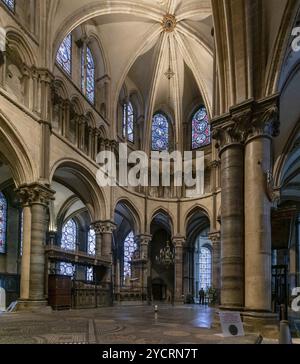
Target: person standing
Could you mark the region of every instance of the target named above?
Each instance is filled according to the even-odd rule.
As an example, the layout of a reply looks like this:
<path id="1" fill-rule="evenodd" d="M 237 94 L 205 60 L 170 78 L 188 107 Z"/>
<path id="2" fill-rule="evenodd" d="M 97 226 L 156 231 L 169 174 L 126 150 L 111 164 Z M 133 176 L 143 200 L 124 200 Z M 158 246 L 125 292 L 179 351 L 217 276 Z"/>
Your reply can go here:
<path id="1" fill-rule="evenodd" d="M 199 304 L 204 305 L 205 303 L 205 292 L 203 288 L 201 288 L 201 290 L 199 292 Z"/>

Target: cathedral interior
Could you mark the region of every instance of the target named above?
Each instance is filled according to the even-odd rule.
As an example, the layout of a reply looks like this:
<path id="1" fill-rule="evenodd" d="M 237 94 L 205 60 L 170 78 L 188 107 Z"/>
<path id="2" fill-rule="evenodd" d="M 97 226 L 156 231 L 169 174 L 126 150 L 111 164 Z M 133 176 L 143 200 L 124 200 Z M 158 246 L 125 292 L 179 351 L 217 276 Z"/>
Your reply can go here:
<path id="1" fill-rule="evenodd" d="M 295 343 L 300 336 L 300 158 L 300 0 L 0 0 L 0 343 L 167 343 L 254 343 L 258 334 L 267 342 L 278 339 L 281 321 L 286 321 Z M 99 185 L 99 154 L 109 152 L 117 155 L 121 145 L 126 146 L 126 153 L 142 152 L 151 158 L 151 152 L 191 152 L 194 176 L 197 156 L 202 155 L 203 183 L 201 191 L 195 194 L 188 185 L 177 185 L 175 162 L 171 159 L 170 184 Z M 222 312 L 240 312 L 246 336 L 222 338 L 219 316 Z M 117 172 L 124 156 L 119 155 L 116 162 Z M 132 167 L 134 162 L 128 158 L 125 166 Z M 159 168 L 160 183 L 165 168 Z"/>

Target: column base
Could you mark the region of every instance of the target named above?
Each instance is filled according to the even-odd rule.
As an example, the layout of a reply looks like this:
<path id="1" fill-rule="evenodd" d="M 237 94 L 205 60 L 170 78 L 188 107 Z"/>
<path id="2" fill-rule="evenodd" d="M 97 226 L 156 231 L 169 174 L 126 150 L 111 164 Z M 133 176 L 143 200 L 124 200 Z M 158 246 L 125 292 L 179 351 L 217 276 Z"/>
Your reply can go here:
<path id="1" fill-rule="evenodd" d="M 184 305 L 184 298 L 180 298 L 182 297 L 178 298 L 175 298 L 174 301 L 174 305 Z"/>
<path id="2" fill-rule="evenodd" d="M 258 333 L 267 338 L 274 339 L 279 339 L 279 326 L 280 324 L 278 315 L 270 312 L 265 312 L 243 311 L 242 314 L 242 319 L 245 327 L 245 331 L 253 333 Z"/>
<path id="3" fill-rule="evenodd" d="M 35 312 L 35 311 L 52 312 L 52 309 L 49 305 L 48 307 L 48 302 L 45 300 L 21 300 L 21 299 L 17 301 L 16 311 Z"/>
<path id="4" fill-rule="evenodd" d="M 237 311 L 241 313 L 241 318 L 244 326 L 245 334 L 259 334 L 266 338 L 273 339 L 279 339 L 279 319 L 278 315 L 268 312 L 261 312 L 247 311 L 243 308 L 238 309 L 233 307 L 229 308 L 220 307 L 216 309 L 213 322 L 212 324 L 212 328 L 220 329 L 221 325 L 219 315 L 219 311 Z"/>

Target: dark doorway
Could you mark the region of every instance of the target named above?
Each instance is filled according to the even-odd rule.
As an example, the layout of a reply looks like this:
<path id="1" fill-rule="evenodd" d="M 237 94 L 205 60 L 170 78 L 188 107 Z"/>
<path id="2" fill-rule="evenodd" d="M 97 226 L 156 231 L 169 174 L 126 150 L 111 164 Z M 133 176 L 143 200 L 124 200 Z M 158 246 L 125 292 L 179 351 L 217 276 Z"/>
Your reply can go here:
<path id="1" fill-rule="evenodd" d="M 166 295 L 167 287 L 163 280 L 159 279 L 154 279 L 152 282 L 152 290 L 153 300 L 156 301 L 165 301 L 166 299 Z"/>

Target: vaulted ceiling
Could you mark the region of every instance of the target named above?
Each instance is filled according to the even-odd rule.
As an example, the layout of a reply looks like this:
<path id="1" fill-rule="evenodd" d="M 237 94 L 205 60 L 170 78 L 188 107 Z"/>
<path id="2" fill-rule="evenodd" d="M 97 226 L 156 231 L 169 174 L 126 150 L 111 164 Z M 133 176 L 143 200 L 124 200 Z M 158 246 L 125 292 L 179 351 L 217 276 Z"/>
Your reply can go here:
<path id="1" fill-rule="evenodd" d="M 95 31 L 101 41 L 111 82 L 112 106 L 115 109 L 120 92 L 125 81 L 129 80 L 138 88 L 145 106 L 145 120 L 151 120 L 153 112 L 162 105 L 169 109 L 175 121 L 175 138 L 181 134 L 180 126 L 187 115 L 187 110 L 195 103 L 203 101 L 210 113 L 212 109 L 213 81 L 213 49 L 211 0 L 158 0 L 96 1 L 62 0 L 58 2 L 54 24 L 54 49 L 56 49 L 62 40 L 70 31 L 83 24 L 86 28 Z M 171 79 L 165 74 L 170 68 L 172 72 Z M 172 17 L 166 18 L 167 13 Z"/>

